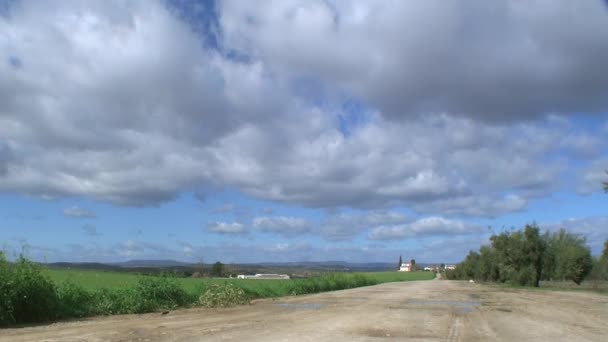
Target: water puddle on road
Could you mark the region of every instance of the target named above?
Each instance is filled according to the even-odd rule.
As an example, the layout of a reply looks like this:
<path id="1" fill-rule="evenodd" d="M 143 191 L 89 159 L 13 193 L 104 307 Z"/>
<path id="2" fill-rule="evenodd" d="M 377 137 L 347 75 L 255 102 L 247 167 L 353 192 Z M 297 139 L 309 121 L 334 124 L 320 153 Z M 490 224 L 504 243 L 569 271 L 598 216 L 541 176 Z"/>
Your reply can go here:
<path id="1" fill-rule="evenodd" d="M 316 303 L 274 303 L 273 306 L 291 309 L 314 310 L 320 310 L 323 306 L 322 304 Z"/>
<path id="2" fill-rule="evenodd" d="M 430 300 L 411 300 L 407 303 L 411 305 L 434 306 L 448 306 L 453 308 L 458 313 L 465 314 L 473 312 L 475 308 L 481 306 L 481 303 L 478 301 L 464 301 Z"/>

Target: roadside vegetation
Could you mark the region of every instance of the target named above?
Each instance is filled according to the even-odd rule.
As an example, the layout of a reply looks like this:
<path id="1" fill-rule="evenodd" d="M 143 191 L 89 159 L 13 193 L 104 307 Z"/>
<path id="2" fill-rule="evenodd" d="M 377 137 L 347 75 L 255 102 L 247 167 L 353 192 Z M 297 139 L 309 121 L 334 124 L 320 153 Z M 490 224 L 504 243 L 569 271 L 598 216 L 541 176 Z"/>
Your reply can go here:
<path id="1" fill-rule="evenodd" d="M 275 280 L 211 279 L 178 278 L 171 275 L 157 276 L 142 276 L 121 273 L 72 270 L 54 270 L 46 269 L 22 257 L 10 263 L 0 251 L 0 326 L 51 321 L 63 319 L 102 315 L 154 312 L 194 306 L 213 307 L 222 307 L 245 304 L 254 299 L 315 293 L 373 285 L 386 282 L 431 279 L 434 275 L 429 272 L 400 273 L 396 272 L 345 273 L 324 274 L 305 279 Z"/>
<path id="2" fill-rule="evenodd" d="M 471 250 L 463 262 L 457 265 L 456 269 L 446 271 L 446 278 L 451 279 L 472 279 L 480 281 L 501 283 L 513 285 L 539 287 L 542 283 L 553 284 L 569 281 L 579 285 L 584 281 L 603 281 L 608 280 L 608 240 L 605 244 L 603 254 L 598 258 L 594 260 L 584 238 L 568 232 L 563 229 L 553 233 L 547 232 L 541 235 L 538 225 L 526 225 L 524 229 L 515 231 L 506 232 L 490 237 L 490 246 L 482 246 L 478 252 Z"/>

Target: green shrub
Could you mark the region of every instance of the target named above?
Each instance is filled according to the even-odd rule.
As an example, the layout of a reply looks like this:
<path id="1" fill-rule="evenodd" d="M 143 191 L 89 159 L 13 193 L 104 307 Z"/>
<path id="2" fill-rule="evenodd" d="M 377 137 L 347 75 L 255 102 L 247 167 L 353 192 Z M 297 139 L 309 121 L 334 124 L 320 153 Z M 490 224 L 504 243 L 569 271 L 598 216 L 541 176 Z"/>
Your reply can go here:
<path id="1" fill-rule="evenodd" d="M 194 301 L 193 296 L 186 292 L 180 285 L 175 278 L 171 278 L 167 276 L 161 277 L 141 277 L 134 289 L 134 295 L 138 303 L 135 312 L 140 313 L 164 309 L 172 309 L 179 307 L 191 305 Z"/>
<path id="2" fill-rule="evenodd" d="M 230 283 L 226 283 L 222 284 L 214 284 L 209 286 L 206 290 L 199 298 L 198 303 L 204 307 L 226 307 L 250 303 L 249 299 L 244 290 Z"/>
<path id="3" fill-rule="evenodd" d="M 14 322 L 12 300 L 12 293 L 13 283 L 12 274 L 9 269 L 9 265 L 5 258 L 3 253 L 0 251 L 0 325 L 7 325 Z"/>
<path id="4" fill-rule="evenodd" d="M 90 310 L 91 315 L 102 315 L 121 314 L 138 313 L 139 305 L 135 292 L 133 288 L 129 288 L 127 289 L 102 289 L 98 290 L 93 293 L 93 299 L 91 311 Z"/>
<path id="5" fill-rule="evenodd" d="M 97 299 L 95 293 L 88 291 L 82 287 L 69 281 L 60 284 L 57 288 L 57 294 L 59 302 L 59 308 L 58 315 L 60 318 L 83 317 L 89 316 L 95 314 L 95 303 Z"/>
<path id="6" fill-rule="evenodd" d="M 330 274 L 308 279 L 296 280 L 293 281 L 289 289 L 289 294 L 296 295 L 309 294 L 330 291 L 346 289 L 365 286 L 374 285 L 378 283 L 377 281 L 359 274 L 352 275 L 339 273 L 337 274 Z"/>
<path id="7" fill-rule="evenodd" d="M 56 318 L 56 312 L 58 305 L 58 300 L 54 284 L 40 272 L 40 268 L 36 265 L 23 257 L 21 257 L 13 264 L 7 262 L 3 254 L 0 252 L 0 324 L 4 325 L 13 324 L 40 322 L 48 321 Z"/>

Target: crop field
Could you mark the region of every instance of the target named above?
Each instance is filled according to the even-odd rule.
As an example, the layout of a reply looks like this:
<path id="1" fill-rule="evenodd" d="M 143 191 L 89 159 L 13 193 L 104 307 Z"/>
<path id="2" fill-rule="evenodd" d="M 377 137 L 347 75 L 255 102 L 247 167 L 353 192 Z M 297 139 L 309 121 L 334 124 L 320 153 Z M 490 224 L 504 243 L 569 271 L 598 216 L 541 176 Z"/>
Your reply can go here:
<path id="1" fill-rule="evenodd" d="M 58 319 L 103 315 L 154 312 L 194 306 L 211 307 L 224 307 L 249 303 L 252 299 L 308 294 L 347 289 L 398 281 L 432 279 L 435 275 L 429 272 L 400 273 L 396 272 L 342 273 L 322 273 L 311 278 L 285 280 L 208 278 L 181 278 L 169 275 L 152 276 L 106 271 L 44 268 L 22 257 L 14 263 L 8 263 L 0 253 L 0 326 L 28 323 L 51 321 Z"/>
<path id="2" fill-rule="evenodd" d="M 88 290 L 111 289 L 120 289 L 133 287 L 141 276 L 136 274 L 115 272 L 89 270 L 69 269 L 46 269 L 42 272 L 59 285 L 67 281 L 78 285 Z M 188 278 L 174 278 L 184 290 L 190 293 L 198 293 L 202 284 L 210 285 L 216 283 L 232 283 L 261 297 L 269 297 L 289 295 L 289 289 L 294 282 L 306 282 L 306 279 L 277 280 L 226 279 Z M 425 280 L 429 280 L 434 278 L 434 273 L 430 272 L 365 272 L 361 273 L 345 273 L 346 276 L 362 275 L 376 283 L 381 283 L 402 281 Z"/>

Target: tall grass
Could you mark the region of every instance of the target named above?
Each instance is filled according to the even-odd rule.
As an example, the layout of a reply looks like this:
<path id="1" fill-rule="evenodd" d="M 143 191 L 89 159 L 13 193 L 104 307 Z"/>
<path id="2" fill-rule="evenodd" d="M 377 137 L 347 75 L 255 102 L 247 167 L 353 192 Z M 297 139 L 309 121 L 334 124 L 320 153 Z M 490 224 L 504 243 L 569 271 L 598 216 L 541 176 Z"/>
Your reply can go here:
<path id="1" fill-rule="evenodd" d="M 6 259 L 3 253 L 0 252 L 0 326 L 4 326 L 18 323 L 37 322 L 42 322 L 51 320 L 56 318 L 56 313 L 59 303 L 56 290 L 55 285 L 50 279 L 42 275 L 38 266 L 22 257 L 21 257 L 14 263 L 9 263 Z"/>

